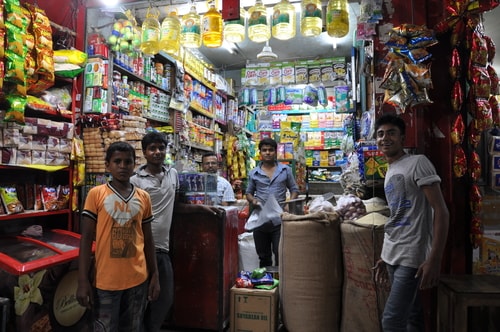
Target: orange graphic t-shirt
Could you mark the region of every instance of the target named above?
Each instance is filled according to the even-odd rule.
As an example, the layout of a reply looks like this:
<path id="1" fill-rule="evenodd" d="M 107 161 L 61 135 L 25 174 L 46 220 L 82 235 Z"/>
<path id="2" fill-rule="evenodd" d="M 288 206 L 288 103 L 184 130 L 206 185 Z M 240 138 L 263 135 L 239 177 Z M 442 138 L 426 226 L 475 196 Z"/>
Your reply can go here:
<path id="1" fill-rule="evenodd" d="M 144 249 L 144 235 L 142 231 L 142 224 L 153 220 L 151 205 L 149 194 L 141 189 L 134 187 L 132 191 L 128 197 L 122 197 L 110 184 L 105 184 L 93 188 L 89 191 L 82 214 L 89 217 L 96 222 L 96 278 L 95 285 L 98 289 L 107 290 L 122 290 L 136 286 L 146 281 L 148 275 Z"/>

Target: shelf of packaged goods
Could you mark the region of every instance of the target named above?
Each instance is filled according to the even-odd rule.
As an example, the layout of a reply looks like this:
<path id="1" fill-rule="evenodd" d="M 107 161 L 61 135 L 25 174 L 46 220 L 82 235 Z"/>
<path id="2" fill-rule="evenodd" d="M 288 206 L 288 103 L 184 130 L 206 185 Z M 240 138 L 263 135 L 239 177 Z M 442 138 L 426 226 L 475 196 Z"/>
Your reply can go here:
<path id="1" fill-rule="evenodd" d="M 53 172 L 63 170 L 69 170 L 70 165 L 63 165 L 59 166 L 51 165 L 27 165 L 7 164 L 0 164 L 0 169 L 24 169 L 28 168 L 35 169 L 48 172 Z"/>
<path id="2" fill-rule="evenodd" d="M 332 147 L 316 146 L 312 147 L 308 146 L 305 146 L 304 149 L 307 150 L 339 150 L 340 148 L 340 146 Z"/>
<path id="3" fill-rule="evenodd" d="M 300 114 L 321 113 L 336 113 L 336 109 L 309 109 L 303 110 L 291 109 L 283 110 L 271 108 L 270 110 L 268 106 L 268 111 L 273 113 L 288 114 Z M 348 114 L 346 113 L 338 113 L 341 114 Z"/>
<path id="4" fill-rule="evenodd" d="M 227 121 L 223 120 L 225 119 L 216 118 L 213 120 L 221 125 L 226 126 L 227 126 Z"/>
<path id="5" fill-rule="evenodd" d="M 56 110 L 45 110 L 43 111 L 39 110 L 35 110 L 28 107 L 26 107 L 25 112 L 25 117 L 42 118 L 52 120 L 58 120 L 66 122 L 70 122 L 72 119 L 72 113 L 70 110 L 61 112 L 62 111 Z"/>
<path id="6" fill-rule="evenodd" d="M 211 119 L 215 118 L 214 117 L 214 114 L 202 108 L 198 103 L 192 102 L 189 104 L 189 108 Z"/>
<path id="7" fill-rule="evenodd" d="M 157 84 L 148 80 L 143 77 L 142 77 L 115 63 L 113 63 L 113 69 L 119 71 L 123 74 L 127 74 L 128 78 L 129 81 L 138 80 L 150 86 L 154 87 L 163 92 L 169 95 L 172 93 L 170 91 L 166 90 Z"/>
<path id="8" fill-rule="evenodd" d="M 198 124 L 191 121 L 188 121 L 189 124 L 194 126 L 195 127 L 207 132 L 211 134 L 215 133 L 214 132 L 214 130 Z"/>
<path id="9" fill-rule="evenodd" d="M 157 123 L 165 124 L 170 125 L 172 121 L 170 118 L 169 120 L 157 118 L 154 116 L 150 115 L 146 115 L 143 113 L 142 117 L 146 119 L 154 122 Z"/>
<path id="10" fill-rule="evenodd" d="M 17 219 L 15 220 L 30 218 L 40 217 L 44 216 L 63 215 L 68 214 L 72 211 L 69 209 L 61 209 L 63 210 L 48 211 L 28 210 L 21 213 L 17 213 L 4 215 L 0 215 L 0 221 L 3 221 Z"/>
<path id="11" fill-rule="evenodd" d="M 301 128 L 301 132 L 303 133 L 306 132 L 341 132 L 345 130 L 342 128 Z M 278 128 L 275 128 L 271 129 L 261 129 L 258 131 L 265 131 L 278 132 L 282 130 Z"/>
<path id="12" fill-rule="evenodd" d="M 215 92 L 217 91 L 214 85 L 202 77 L 186 68 L 185 71 L 186 73 L 194 79 L 200 82 L 208 88 Z"/>
<path id="13" fill-rule="evenodd" d="M 195 148 L 201 150 L 212 152 L 214 150 L 213 147 L 208 146 L 197 143 L 191 142 L 189 143 L 185 142 L 180 144 L 193 148 Z"/>

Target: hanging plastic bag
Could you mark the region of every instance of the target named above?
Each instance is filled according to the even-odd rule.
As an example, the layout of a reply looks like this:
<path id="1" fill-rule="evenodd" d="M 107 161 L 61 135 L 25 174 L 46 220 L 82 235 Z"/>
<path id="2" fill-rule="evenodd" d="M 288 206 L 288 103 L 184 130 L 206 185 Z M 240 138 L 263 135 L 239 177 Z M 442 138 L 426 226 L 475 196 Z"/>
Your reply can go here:
<path id="1" fill-rule="evenodd" d="M 259 217 L 261 210 L 260 208 L 254 208 L 247 221 L 245 224 L 245 230 L 248 231 L 252 231 L 257 228 L 263 225 L 265 222 L 264 220 L 259 218 Z"/>
<path id="2" fill-rule="evenodd" d="M 259 218 L 262 218 L 267 221 L 271 221 L 272 222 L 274 226 L 280 225 L 281 223 L 281 214 L 283 213 L 283 209 L 282 208 L 279 204 L 276 199 L 273 195 L 270 195 L 265 203 L 263 207 L 260 215 Z"/>
<path id="3" fill-rule="evenodd" d="M 247 221 L 245 225 L 245 230 L 252 231 L 257 228 L 268 222 L 272 222 L 274 226 L 281 224 L 281 215 L 283 212 L 283 210 L 273 195 L 270 195 L 266 202 L 262 207 L 258 206 L 254 207 L 254 208 Z"/>

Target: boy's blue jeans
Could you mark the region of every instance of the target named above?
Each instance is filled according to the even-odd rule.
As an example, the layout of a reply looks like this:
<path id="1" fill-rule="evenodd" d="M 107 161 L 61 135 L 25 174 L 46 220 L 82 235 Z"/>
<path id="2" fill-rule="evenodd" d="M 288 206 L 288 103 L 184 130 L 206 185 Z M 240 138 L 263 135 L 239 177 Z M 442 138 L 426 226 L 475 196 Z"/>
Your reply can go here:
<path id="1" fill-rule="evenodd" d="M 146 304 L 148 289 L 148 281 L 136 286 L 128 289 L 117 291 L 109 291 L 96 289 L 95 304 L 94 308 L 95 312 L 94 331 L 97 332 L 134 332 L 141 331 L 143 320 L 143 316 Z"/>
<path id="2" fill-rule="evenodd" d="M 424 331 L 424 324 L 422 307 L 419 294 L 419 288 L 420 278 L 414 278 L 418 269 L 397 265 L 392 265 L 386 264 L 387 269 L 391 285 L 391 290 L 384 309 L 382 320 L 383 332 L 410 332 Z"/>

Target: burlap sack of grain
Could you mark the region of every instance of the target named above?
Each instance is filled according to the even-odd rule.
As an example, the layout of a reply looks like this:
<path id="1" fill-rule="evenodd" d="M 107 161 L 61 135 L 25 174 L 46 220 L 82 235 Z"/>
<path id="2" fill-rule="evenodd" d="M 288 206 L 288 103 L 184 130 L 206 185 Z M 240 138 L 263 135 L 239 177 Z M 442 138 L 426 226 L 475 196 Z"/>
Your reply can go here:
<path id="1" fill-rule="evenodd" d="M 342 317 L 341 330 L 347 332 L 353 331 L 382 332 L 380 320 L 389 291 L 389 287 L 376 284 L 373 277 L 372 268 L 379 259 L 384 237 L 384 227 L 387 217 L 374 211 L 355 221 L 345 221 L 340 225 L 343 253 L 343 265 L 344 277 L 342 307 Z"/>
<path id="2" fill-rule="evenodd" d="M 334 212 L 317 212 L 312 214 L 302 215 L 282 214 L 282 227 L 279 251 L 279 270 L 280 282 L 279 286 L 281 310 L 283 323 L 288 332 L 334 332 L 339 331 L 340 324 L 342 281 L 342 259 L 340 233 L 340 217 Z"/>

